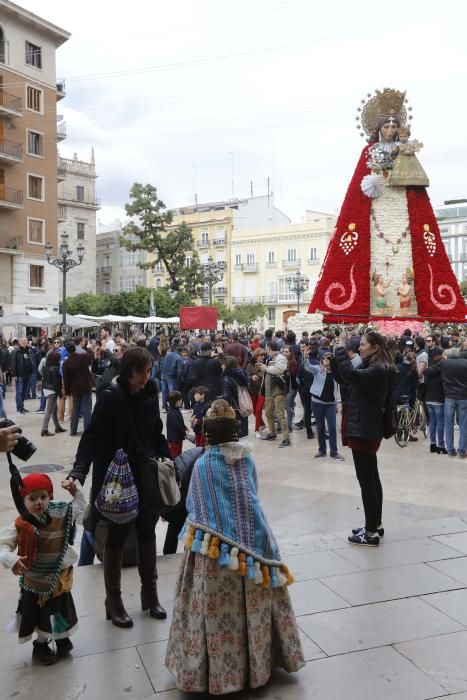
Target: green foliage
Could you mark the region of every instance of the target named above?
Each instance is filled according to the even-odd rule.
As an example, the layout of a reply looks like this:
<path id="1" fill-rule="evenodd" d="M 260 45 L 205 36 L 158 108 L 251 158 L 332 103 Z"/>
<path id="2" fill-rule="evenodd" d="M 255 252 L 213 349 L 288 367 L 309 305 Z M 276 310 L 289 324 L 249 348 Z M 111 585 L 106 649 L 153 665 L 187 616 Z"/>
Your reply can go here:
<path id="1" fill-rule="evenodd" d="M 130 315 L 144 317 L 149 316 L 150 289 L 140 286 L 132 292 L 122 292 L 106 295 L 100 294 L 82 293 L 72 298 L 67 299 L 67 311 L 71 314 L 82 314 L 92 316 L 103 316 L 108 314 L 125 316 Z M 179 307 L 193 305 L 189 294 L 185 292 L 172 293 L 166 288 L 154 290 L 154 301 L 157 316 L 167 317 L 179 315 Z"/>
<path id="2" fill-rule="evenodd" d="M 166 209 L 164 202 L 158 198 L 156 188 L 149 184 L 145 185 L 135 182 L 130 191 L 131 203 L 125 205 L 126 212 L 132 219 L 123 229 L 123 234 L 120 238 L 121 244 L 130 251 L 144 250 L 153 255 L 153 260 L 137 264 L 144 269 L 154 269 L 158 263 L 162 263 L 169 277 L 169 288 L 175 292 L 186 291 L 195 296 L 200 296 L 204 287 L 203 269 L 199 262 L 199 257 L 193 249 L 194 244 L 191 230 L 187 224 L 183 222 L 173 230 L 167 230 L 172 222 L 172 213 Z M 191 253 L 192 263 L 190 267 L 186 266 L 185 261 L 187 253 Z"/>
<path id="3" fill-rule="evenodd" d="M 71 298 L 67 298 L 67 312 L 72 315 L 81 314 L 92 316 L 99 316 L 103 315 L 103 307 L 106 296 L 101 294 L 94 294 L 87 292 L 83 292 Z M 62 311 L 60 303 L 60 312 Z"/>
<path id="4" fill-rule="evenodd" d="M 218 309 L 218 316 L 219 320 L 223 321 L 224 323 L 229 324 L 233 322 L 235 318 L 235 313 L 224 304 L 218 302 L 214 302 L 213 306 Z"/>
<path id="5" fill-rule="evenodd" d="M 248 305 L 237 306 L 233 311 L 233 316 L 239 325 L 248 328 L 254 323 L 254 321 L 262 317 L 266 314 L 266 307 L 262 304 L 246 304 Z"/>
<path id="6" fill-rule="evenodd" d="M 460 287 L 462 295 L 467 298 L 467 281 L 463 281 L 462 283 L 461 281 Z"/>

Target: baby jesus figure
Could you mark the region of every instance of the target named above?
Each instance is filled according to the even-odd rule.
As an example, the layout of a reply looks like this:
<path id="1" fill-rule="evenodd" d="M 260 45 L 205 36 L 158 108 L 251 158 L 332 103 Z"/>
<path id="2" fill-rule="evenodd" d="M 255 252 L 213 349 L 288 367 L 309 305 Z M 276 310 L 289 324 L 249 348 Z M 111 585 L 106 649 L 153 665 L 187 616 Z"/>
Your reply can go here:
<path id="1" fill-rule="evenodd" d="M 423 143 L 416 140 L 410 141 L 410 128 L 402 125 L 399 129 L 399 139 L 396 143 L 397 149 L 397 153 L 394 159 L 393 167 L 390 173 L 389 186 L 429 186 L 429 180 L 416 155 L 423 147 Z"/>

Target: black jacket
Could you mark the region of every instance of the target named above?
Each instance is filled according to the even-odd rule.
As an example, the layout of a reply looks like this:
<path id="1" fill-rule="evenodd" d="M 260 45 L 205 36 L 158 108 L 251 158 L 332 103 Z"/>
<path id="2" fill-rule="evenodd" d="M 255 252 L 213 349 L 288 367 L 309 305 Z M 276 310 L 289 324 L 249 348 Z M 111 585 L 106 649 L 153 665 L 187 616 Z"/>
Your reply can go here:
<path id="1" fill-rule="evenodd" d="M 394 397 L 396 403 L 400 403 L 400 397 L 405 395 L 409 397 L 410 406 L 414 404 L 416 397 L 417 388 L 419 383 L 418 378 L 418 374 L 416 370 L 414 370 L 408 362 L 402 362 L 396 366 L 395 388 Z"/>
<path id="2" fill-rule="evenodd" d="M 81 437 L 74 464 L 69 476 L 78 480 L 83 484 L 93 463 L 90 503 L 94 504 L 95 499 L 101 487 L 108 467 L 116 451 L 121 448 L 127 453 L 137 486 L 141 484 L 141 468 L 149 457 L 158 456 L 171 458 L 169 447 L 163 432 L 163 425 L 160 418 L 157 385 L 150 379 L 143 390 L 133 394 L 129 393 L 126 382 L 118 380 L 116 387 L 109 388 L 98 394 L 90 424 Z M 129 419 L 128 412 L 138 433 L 135 438 Z M 95 524 L 99 516 L 93 504 L 93 520 Z"/>
<path id="3" fill-rule="evenodd" d="M 34 357 L 31 348 L 24 348 L 18 347 L 12 352 L 11 363 L 11 370 L 12 376 L 17 377 L 25 377 L 25 366 L 24 356 L 27 354 L 29 357 L 30 363 L 29 372 L 26 373 L 28 377 L 36 368 Z"/>
<path id="4" fill-rule="evenodd" d="M 350 386 L 347 397 L 346 410 L 347 425 L 346 426 L 346 437 L 358 437 L 371 440 L 377 440 L 383 438 L 384 416 L 388 395 L 393 380 L 392 372 L 379 365 L 372 364 L 365 360 L 361 366 L 355 369 L 347 355 L 345 348 L 337 347 L 331 365 L 336 381 L 342 380 Z"/>
<path id="5" fill-rule="evenodd" d="M 44 365 L 42 372 L 42 385 L 43 389 L 46 389 L 54 392 L 59 398 L 61 395 L 61 388 L 62 382 L 60 373 L 59 366 L 55 365 L 50 366 Z"/>
<path id="6" fill-rule="evenodd" d="M 458 357 L 450 357 L 442 361 L 441 373 L 445 396 L 447 399 L 460 400 L 467 400 L 467 351 L 461 351 Z"/>
<path id="7" fill-rule="evenodd" d="M 205 357 L 203 356 L 196 359 L 193 363 L 192 369 L 194 380 L 194 386 L 198 386 L 202 385 L 209 389 L 209 394 L 208 399 L 211 401 L 222 394 L 222 367 L 219 359 L 215 357 Z"/>
<path id="8" fill-rule="evenodd" d="M 443 360 L 435 364 L 424 369 L 424 372 L 426 388 L 426 392 L 425 401 L 428 403 L 432 402 L 444 404 L 445 398 L 442 380 L 441 371 Z"/>
<path id="9" fill-rule="evenodd" d="M 167 439 L 169 443 L 176 442 L 183 442 L 187 431 L 182 414 L 179 408 L 173 407 L 169 407 L 167 414 L 166 423 Z"/>

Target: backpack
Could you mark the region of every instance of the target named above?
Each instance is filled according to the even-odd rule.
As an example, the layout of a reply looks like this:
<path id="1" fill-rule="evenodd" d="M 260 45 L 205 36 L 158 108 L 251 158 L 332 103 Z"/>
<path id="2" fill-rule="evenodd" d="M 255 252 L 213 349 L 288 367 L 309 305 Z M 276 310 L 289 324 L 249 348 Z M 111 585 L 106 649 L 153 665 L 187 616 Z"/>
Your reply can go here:
<path id="1" fill-rule="evenodd" d="M 112 522 L 119 524 L 130 522 L 136 518 L 138 514 L 139 498 L 133 475 L 128 462 L 128 456 L 123 450 L 119 449 L 116 453 L 106 472 L 102 486 L 95 501 L 95 507 L 101 515 Z"/>
<path id="2" fill-rule="evenodd" d="M 238 393 L 238 408 L 239 412 L 242 417 L 247 417 L 253 413 L 253 406 L 251 398 L 249 393 L 246 387 L 237 385 Z"/>

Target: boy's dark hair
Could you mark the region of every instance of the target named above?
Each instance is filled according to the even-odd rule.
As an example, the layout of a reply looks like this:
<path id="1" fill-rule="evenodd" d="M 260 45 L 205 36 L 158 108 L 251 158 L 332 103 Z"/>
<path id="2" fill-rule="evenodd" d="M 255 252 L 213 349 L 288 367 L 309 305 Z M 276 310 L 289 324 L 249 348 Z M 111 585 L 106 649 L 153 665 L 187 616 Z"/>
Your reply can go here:
<path id="1" fill-rule="evenodd" d="M 103 324 L 105 325 L 102 325 L 100 330 L 104 330 L 110 334 L 111 334 L 111 327 L 109 325 Z"/>
<path id="2" fill-rule="evenodd" d="M 193 397 L 195 393 L 197 393 L 204 396 L 205 400 L 209 393 L 209 389 L 206 387 L 201 385 L 196 387 L 193 390 Z"/>
<path id="3" fill-rule="evenodd" d="M 180 391 L 176 390 L 169 392 L 168 397 L 168 402 L 171 408 L 176 407 L 177 402 L 181 400 L 182 400 L 182 395 Z"/>
<path id="4" fill-rule="evenodd" d="M 266 339 L 270 339 L 273 337 L 273 333 L 274 333 L 273 329 L 269 328 L 267 330 L 266 328 L 265 335 L 264 333 Z"/>
<path id="5" fill-rule="evenodd" d="M 148 351 L 144 348 L 136 346 L 131 348 L 124 354 L 120 363 L 120 369 L 119 373 L 121 378 L 129 379 L 133 375 L 133 371 L 144 372 L 148 367 L 152 367 L 152 357 Z"/>
<path id="6" fill-rule="evenodd" d="M 274 352 L 280 351 L 279 350 L 279 346 L 277 342 L 273 340 L 272 340 L 267 343 L 267 348 L 268 348 Z"/>

